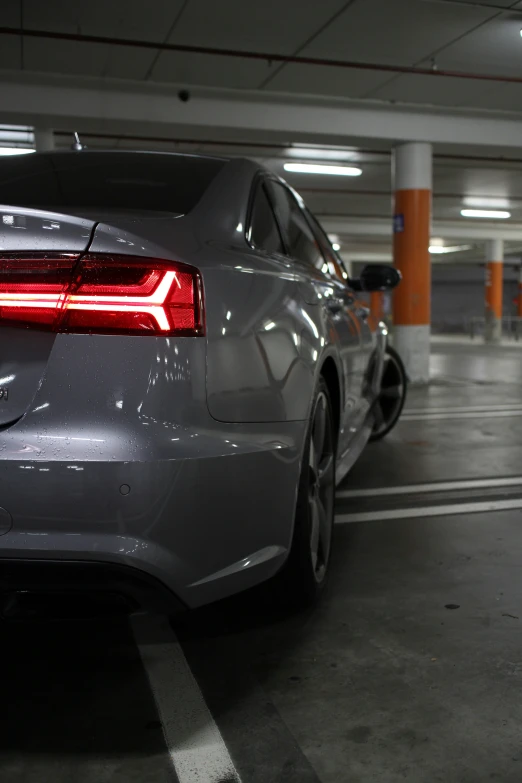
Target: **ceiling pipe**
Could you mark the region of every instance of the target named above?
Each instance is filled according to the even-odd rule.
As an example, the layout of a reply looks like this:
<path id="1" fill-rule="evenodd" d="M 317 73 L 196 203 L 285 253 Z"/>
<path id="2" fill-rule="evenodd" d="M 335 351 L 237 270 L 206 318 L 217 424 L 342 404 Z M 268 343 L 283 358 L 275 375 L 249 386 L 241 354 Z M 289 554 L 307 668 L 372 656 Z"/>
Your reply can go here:
<path id="1" fill-rule="evenodd" d="M 467 241 L 485 240 L 499 238 L 509 242 L 522 242 L 522 224 L 508 221 L 475 221 L 474 220 L 434 220 L 432 227 L 432 236 Z M 383 237 L 392 238 L 392 222 L 391 217 L 344 216 L 320 215 L 316 214 L 327 233 L 336 234 L 341 237 L 355 237 L 359 236 L 372 238 Z"/>
<path id="2" fill-rule="evenodd" d="M 10 35 L 18 37 L 69 41 L 83 43 L 90 43 L 139 48 L 153 50 L 177 52 L 266 61 L 270 64 L 275 63 L 293 64 L 375 71 L 398 74 L 409 74 L 445 78 L 454 78 L 502 83 L 513 83 L 522 84 L 522 76 L 502 76 L 490 74 L 415 67 L 322 58 L 309 57 L 262 52 L 250 52 L 242 50 L 147 41 L 141 40 L 50 31 L 1 26 L 0 35 Z"/>
<path id="3" fill-rule="evenodd" d="M 335 195 L 343 196 L 372 197 L 385 197 L 389 198 L 393 195 L 393 190 L 365 190 L 333 188 L 300 187 L 298 191 L 302 194 Z M 503 198 L 510 202 L 517 202 L 522 201 L 522 196 L 493 196 L 490 194 L 484 194 L 468 193 L 464 194 L 432 192 L 432 199 L 446 199 L 463 200 L 467 198 L 480 199 L 487 201 Z M 497 207 L 488 207 L 492 209 Z"/>
<path id="4" fill-rule="evenodd" d="M 286 151 L 296 142 L 283 143 L 231 140 L 197 139 L 132 135 L 126 135 L 113 133 L 81 132 L 82 137 L 102 140 L 104 139 L 120 141 L 144 142 L 214 146 L 268 149 Z M 434 153 L 433 158 L 440 160 L 470 161 L 497 163 L 522 164 L 522 158 L 516 158 L 501 156 L 458 155 L 441 153 Z M 353 150 L 359 154 L 381 156 L 390 158 L 391 150 L 357 148 Z M 55 130 L 54 135 L 70 138 L 72 130 Z M 299 143 L 294 149 L 307 148 L 306 142 Z M 331 149 L 333 145 L 326 145 Z"/>
<path id="5" fill-rule="evenodd" d="M 290 141 L 288 144 L 261 142 L 255 142 L 227 140 L 194 139 L 167 137 L 163 137 L 132 135 L 132 136 L 113 133 L 82 132 L 82 137 L 97 139 L 107 139 L 121 141 L 130 141 L 149 142 L 171 144 L 181 144 L 215 146 L 255 148 L 286 150 L 291 146 Z M 56 130 L 54 135 L 70 137 L 72 131 Z M 391 152 L 384 150 L 379 150 L 378 154 L 384 154 L 389 157 Z M 364 150 L 364 154 L 377 154 L 377 151 L 368 150 Z M 358 148 L 357 152 L 362 152 Z M 306 147 L 306 144 L 301 145 Z"/>

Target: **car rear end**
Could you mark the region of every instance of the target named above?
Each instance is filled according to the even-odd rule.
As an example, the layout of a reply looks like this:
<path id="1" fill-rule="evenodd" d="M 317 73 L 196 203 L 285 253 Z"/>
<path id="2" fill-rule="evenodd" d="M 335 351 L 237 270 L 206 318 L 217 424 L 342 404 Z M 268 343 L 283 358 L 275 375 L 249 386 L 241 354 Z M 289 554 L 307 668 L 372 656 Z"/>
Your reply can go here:
<path id="1" fill-rule="evenodd" d="M 269 547 L 275 538 L 277 495 L 283 508 L 292 502 L 293 487 L 288 488 L 275 455 L 280 446 L 268 428 L 225 424 L 210 417 L 206 396 L 206 364 L 204 260 L 207 251 L 182 222 L 224 166 L 222 160 L 205 171 L 195 166 L 196 186 L 168 211 L 158 209 L 167 200 L 156 192 L 165 182 L 149 166 L 125 174 L 129 162 L 120 157 L 112 172 L 110 160 L 78 152 L 80 162 L 71 164 L 71 154 L 40 156 L 35 176 L 29 167 L 0 169 L 0 202 L 11 192 L 14 203 L 0 207 L 0 591 L 6 596 L 20 590 L 124 595 L 131 608 L 196 606 L 259 581 L 259 573 L 269 575 L 283 559 L 285 547 Z M 245 539 L 245 508 L 257 505 L 272 520 Z M 272 484 L 275 495 L 271 509 L 260 474 Z M 127 191 L 146 196 L 146 204 L 130 204 Z M 95 176 L 111 191 L 101 197 Z M 41 194 L 45 184 L 61 193 Z M 237 480 L 230 494 L 231 470 Z M 110 214 L 119 198 L 119 214 Z M 247 560 L 252 551 L 260 560 Z"/>

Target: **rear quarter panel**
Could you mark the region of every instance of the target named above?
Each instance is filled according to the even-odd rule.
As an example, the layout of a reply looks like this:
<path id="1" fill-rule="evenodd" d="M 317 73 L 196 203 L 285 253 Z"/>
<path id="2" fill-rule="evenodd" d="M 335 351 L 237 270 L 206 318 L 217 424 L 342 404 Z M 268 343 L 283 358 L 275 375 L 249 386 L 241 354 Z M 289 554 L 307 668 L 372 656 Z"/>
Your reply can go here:
<path id="1" fill-rule="evenodd" d="M 230 260 L 216 268 L 203 270 L 207 320 L 207 397 L 210 414 L 218 420 L 233 422 L 261 422 L 302 420 L 307 418 L 314 380 L 313 363 L 309 360 L 314 349 L 318 357 L 319 342 L 303 317 L 296 280 L 290 264 L 255 252 L 229 251 Z"/>

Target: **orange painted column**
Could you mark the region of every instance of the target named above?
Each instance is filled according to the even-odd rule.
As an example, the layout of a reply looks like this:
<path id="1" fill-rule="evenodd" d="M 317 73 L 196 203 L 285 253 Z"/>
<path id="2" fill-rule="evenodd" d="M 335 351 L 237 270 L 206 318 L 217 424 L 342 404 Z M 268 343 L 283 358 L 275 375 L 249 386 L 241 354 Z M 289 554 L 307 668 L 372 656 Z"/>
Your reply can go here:
<path id="1" fill-rule="evenodd" d="M 384 316 L 384 296 L 383 292 L 378 291 L 370 293 L 370 313 L 373 319 L 377 322 L 381 321 Z"/>
<path id="2" fill-rule="evenodd" d="M 503 240 L 498 239 L 487 242 L 486 247 L 485 301 L 485 327 L 484 336 L 486 342 L 499 342 L 502 336 L 503 288 Z"/>
<path id="3" fill-rule="evenodd" d="M 396 147 L 393 154 L 394 200 L 393 225 L 393 252 L 395 265 L 402 274 L 402 281 L 393 294 L 393 342 L 402 358 L 411 381 L 417 383 L 428 383 L 429 377 L 431 299 L 431 266 L 429 248 L 431 225 L 432 151 L 430 144 L 420 143 L 408 143 Z"/>

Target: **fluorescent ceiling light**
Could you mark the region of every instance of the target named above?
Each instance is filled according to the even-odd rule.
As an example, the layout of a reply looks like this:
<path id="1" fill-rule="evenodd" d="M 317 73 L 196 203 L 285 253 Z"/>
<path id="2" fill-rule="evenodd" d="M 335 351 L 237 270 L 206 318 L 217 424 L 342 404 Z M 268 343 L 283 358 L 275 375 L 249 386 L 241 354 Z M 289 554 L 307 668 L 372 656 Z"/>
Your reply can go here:
<path id="1" fill-rule="evenodd" d="M 26 154 L 35 152 L 35 149 L 22 148 L 0 147 L 0 156 L 6 156 Z"/>
<path id="2" fill-rule="evenodd" d="M 285 163 L 284 166 L 285 171 L 299 173 L 320 174 L 346 176 L 358 176 L 362 174 L 362 169 L 354 167 L 318 164 L 298 163 Z"/>
<path id="3" fill-rule="evenodd" d="M 467 207 L 483 209 L 494 209 L 505 210 L 510 208 L 509 200 L 505 197 L 495 197 L 489 198 L 466 196 L 463 200 L 464 206 Z"/>
<path id="4" fill-rule="evenodd" d="M 472 245 L 450 246 L 445 246 L 437 244 L 435 245 L 430 245 L 429 250 L 430 254 L 442 254 L 458 252 L 470 249 Z"/>
<path id="5" fill-rule="evenodd" d="M 338 243 L 333 243 L 332 246 L 334 251 L 338 252 L 341 248 L 340 244 Z"/>
<path id="6" fill-rule="evenodd" d="M 507 219 L 511 217 L 511 213 L 507 211 L 493 210 L 469 209 L 462 209 L 460 214 L 464 217 L 480 218 L 484 218 Z"/>
<path id="7" fill-rule="evenodd" d="M 285 151 L 289 157 L 302 159 L 348 161 L 355 159 L 357 156 L 357 150 L 335 148 L 321 145 L 312 145 L 302 146 L 294 144 Z"/>

